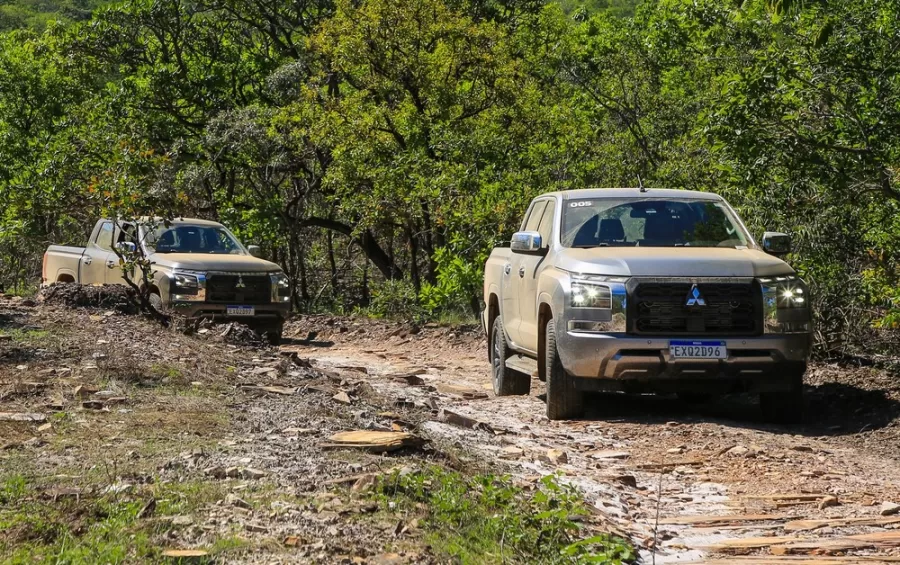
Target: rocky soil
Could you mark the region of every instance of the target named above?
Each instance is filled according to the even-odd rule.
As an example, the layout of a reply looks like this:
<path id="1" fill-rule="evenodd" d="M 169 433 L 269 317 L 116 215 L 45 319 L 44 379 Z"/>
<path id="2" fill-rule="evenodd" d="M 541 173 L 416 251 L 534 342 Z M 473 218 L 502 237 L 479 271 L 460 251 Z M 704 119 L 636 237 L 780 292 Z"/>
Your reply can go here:
<path id="1" fill-rule="evenodd" d="M 118 301 L 83 304 L 63 293 L 62 298 L 38 302 L 0 297 L 0 502 L 18 476 L 36 488 L 23 499 L 49 511 L 61 506 L 73 532 L 91 500 L 114 494 L 135 507 L 152 552 L 195 550 L 226 562 L 423 563 L 439 561 L 409 516 L 399 516 L 367 493 L 377 478 L 436 462 L 456 469 L 509 472 L 518 484 L 528 485 L 553 472 L 578 488 L 594 511 L 592 523 L 633 541 L 645 563 L 864 563 L 900 561 L 900 426 L 900 388 L 889 366 L 814 365 L 807 379 L 807 422 L 791 429 L 761 422 L 752 398 L 728 398 L 706 405 L 687 405 L 671 397 L 591 395 L 584 420 L 552 423 L 545 418 L 541 383 L 534 381 L 530 396 L 496 398 L 490 389 L 486 345 L 479 327 L 423 326 L 327 316 L 303 317 L 287 325 L 285 342 L 278 350 L 254 342 L 239 325 L 199 326 L 189 335 L 152 325 L 115 307 Z M 355 430 L 400 434 L 404 447 L 386 453 L 353 437 L 354 447 L 339 446 L 334 434 Z M 49 534 L 19 525 L 0 531 L 0 557 Z"/>
<path id="2" fill-rule="evenodd" d="M 530 396 L 496 398 L 491 391 L 486 343 L 479 328 L 418 327 L 363 320 L 308 317 L 291 324 L 287 334 L 294 339 L 281 348 L 311 358 L 323 367 L 364 366 L 372 386 L 381 395 L 432 407 L 432 418 L 421 426 L 432 436 L 476 454 L 483 461 L 505 461 L 522 476 L 562 472 L 606 518 L 609 529 L 630 535 L 647 563 L 723 562 L 776 563 L 789 562 L 900 562 L 900 518 L 896 515 L 900 498 L 900 388 L 896 366 L 815 364 L 807 376 L 805 425 L 783 428 L 762 422 L 753 398 L 729 397 L 704 405 L 689 405 L 672 398 L 652 396 L 590 395 L 584 420 L 552 423 L 545 418 L 541 383 L 534 380 Z"/>

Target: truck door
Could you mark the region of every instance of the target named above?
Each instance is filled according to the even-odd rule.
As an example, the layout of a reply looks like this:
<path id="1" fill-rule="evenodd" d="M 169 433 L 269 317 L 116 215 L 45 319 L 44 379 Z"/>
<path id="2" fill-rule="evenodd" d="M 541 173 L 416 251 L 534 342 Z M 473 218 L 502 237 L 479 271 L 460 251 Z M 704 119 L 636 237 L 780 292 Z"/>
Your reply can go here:
<path id="1" fill-rule="evenodd" d="M 113 266 L 107 269 L 105 282 L 109 284 L 126 284 L 119 263 L 119 258 L 113 251 L 107 261 L 107 266 L 112 261 Z M 137 245 L 138 238 L 135 224 L 124 222 L 115 231 L 115 244 L 129 242 Z M 134 277 L 132 273 L 132 281 L 137 282 Z"/>
<path id="2" fill-rule="evenodd" d="M 114 229 L 113 221 L 104 220 L 94 234 L 91 240 L 87 244 L 80 269 L 80 283 L 85 284 L 102 284 L 106 282 L 107 272 L 112 269 L 107 264 L 115 256 L 112 252 Z"/>
<path id="3" fill-rule="evenodd" d="M 503 277 L 503 309 L 502 313 L 504 325 L 509 338 L 516 346 L 523 347 L 520 335 L 520 328 L 523 309 L 522 304 L 535 298 L 521 294 L 523 290 L 521 283 L 526 267 L 526 260 L 535 256 L 512 252 L 510 256 L 510 263 L 504 268 Z M 537 231 L 548 200 L 537 200 L 531 206 L 523 223 L 522 231 Z M 526 306 L 524 312 L 529 311 Z"/>
<path id="4" fill-rule="evenodd" d="M 536 353 L 538 342 L 538 318 L 537 313 L 538 276 L 545 263 L 546 255 L 530 255 L 520 254 L 521 260 L 516 273 L 519 283 L 519 289 L 517 293 L 519 297 L 520 319 L 518 331 L 520 346 Z M 549 200 L 545 208 L 537 229 L 542 237 L 542 246 L 546 249 L 550 244 L 556 209 L 556 200 Z"/>

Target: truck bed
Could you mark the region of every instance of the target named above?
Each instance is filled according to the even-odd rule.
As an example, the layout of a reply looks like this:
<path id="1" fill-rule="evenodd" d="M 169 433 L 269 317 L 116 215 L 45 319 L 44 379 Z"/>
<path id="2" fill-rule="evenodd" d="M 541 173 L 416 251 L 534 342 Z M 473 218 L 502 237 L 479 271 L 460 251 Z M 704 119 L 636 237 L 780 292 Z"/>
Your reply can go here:
<path id="1" fill-rule="evenodd" d="M 43 284 L 46 285 L 55 283 L 64 280 L 72 282 L 81 282 L 80 269 L 81 261 L 86 249 L 85 247 L 64 246 L 58 245 L 52 245 L 48 247 L 45 255 L 44 276 Z"/>

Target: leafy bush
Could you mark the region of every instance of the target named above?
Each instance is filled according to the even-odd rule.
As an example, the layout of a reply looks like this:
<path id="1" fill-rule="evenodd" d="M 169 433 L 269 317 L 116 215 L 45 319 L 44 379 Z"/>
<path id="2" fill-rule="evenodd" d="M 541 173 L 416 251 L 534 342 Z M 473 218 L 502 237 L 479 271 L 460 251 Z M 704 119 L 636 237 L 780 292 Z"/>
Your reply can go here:
<path id="1" fill-rule="evenodd" d="M 396 280 L 386 280 L 372 283 L 370 291 L 370 303 L 363 313 L 378 317 L 401 318 L 415 318 L 419 316 L 420 310 L 415 289 L 411 281 L 403 279 Z"/>
<path id="2" fill-rule="evenodd" d="M 424 311 L 431 316 L 442 313 L 452 313 L 456 314 L 469 313 L 477 313 L 478 309 L 473 302 L 473 297 L 480 297 L 483 278 L 483 261 L 472 261 L 453 253 L 446 248 L 439 248 L 434 257 L 438 269 L 436 284 L 424 283 L 419 294 L 419 300 Z"/>

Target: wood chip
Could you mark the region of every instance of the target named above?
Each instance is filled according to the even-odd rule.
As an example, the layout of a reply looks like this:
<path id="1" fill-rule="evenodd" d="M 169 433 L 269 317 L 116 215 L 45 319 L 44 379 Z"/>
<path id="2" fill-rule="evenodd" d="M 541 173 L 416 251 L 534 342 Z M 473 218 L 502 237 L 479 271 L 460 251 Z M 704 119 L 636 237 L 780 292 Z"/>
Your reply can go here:
<path id="1" fill-rule="evenodd" d="M 442 408 L 438 417 L 440 421 L 457 426 L 470 429 L 479 429 L 487 431 L 492 431 L 491 425 L 478 421 L 473 418 L 456 413 L 443 408 Z"/>
<path id="2" fill-rule="evenodd" d="M 365 430 L 339 432 L 329 438 L 329 443 L 321 445 L 325 448 L 358 448 L 377 453 L 391 451 L 418 444 L 422 441 L 409 433 Z"/>
<path id="3" fill-rule="evenodd" d="M 823 527 L 860 526 L 870 526 L 874 527 L 900 523 L 900 517 L 895 516 L 893 517 L 869 517 L 847 518 L 796 520 L 788 522 L 784 525 L 784 530 L 790 532 L 814 530 Z"/>
<path id="4" fill-rule="evenodd" d="M 726 539 L 705 548 L 710 551 L 721 552 L 725 553 L 738 550 L 765 548 L 770 546 L 809 541 L 808 539 L 789 536 L 772 536 L 770 537 L 755 537 Z"/>
<path id="5" fill-rule="evenodd" d="M 744 522 L 755 522 L 787 520 L 790 516 L 785 514 L 744 514 L 742 515 L 724 515 L 702 516 L 680 516 L 660 519 L 660 524 L 679 525 L 721 525 L 734 524 Z"/>
<path id="6" fill-rule="evenodd" d="M 293 387 L 275 386 L 242 385 L 240 389 L 247 391 L 256 391 L 260 392 L 284 395 L 293 395 L 297 389 Z"/>
<path id="7" fill-rule="evenodd" d="M 785 501 L 789 500 L 808 501 L 817 501 L 830 495 L 826 493 L 798 493 L 794 494 L 779 494 L 757 495 L 746 495 L 741 498 L 752 500 L 762 500 Z"/>
<path id="8" fill-rule="evenodd" d="M 626 459 L 630 457 L 630 452 L 622 451 L 606 450 L 594 452 L 589 454 L 590 457 L 594 459 Z"/>
<path id="9" fill-rule="evenodd" d="M 207 551 L 196 549 L 174 549 L 172 550 L 166 550 L 162 552 L 163 557 L 182 558 L 204 557 L 209 555 Z"/>
<path id="10" fill-rule="evenodd" d="M 37 422 L 41 423 L 46 421 L 46 416 L 38 413 L 24 413 L 4 412 L 0 412 L 0 421 L 15 422 Z"/>

